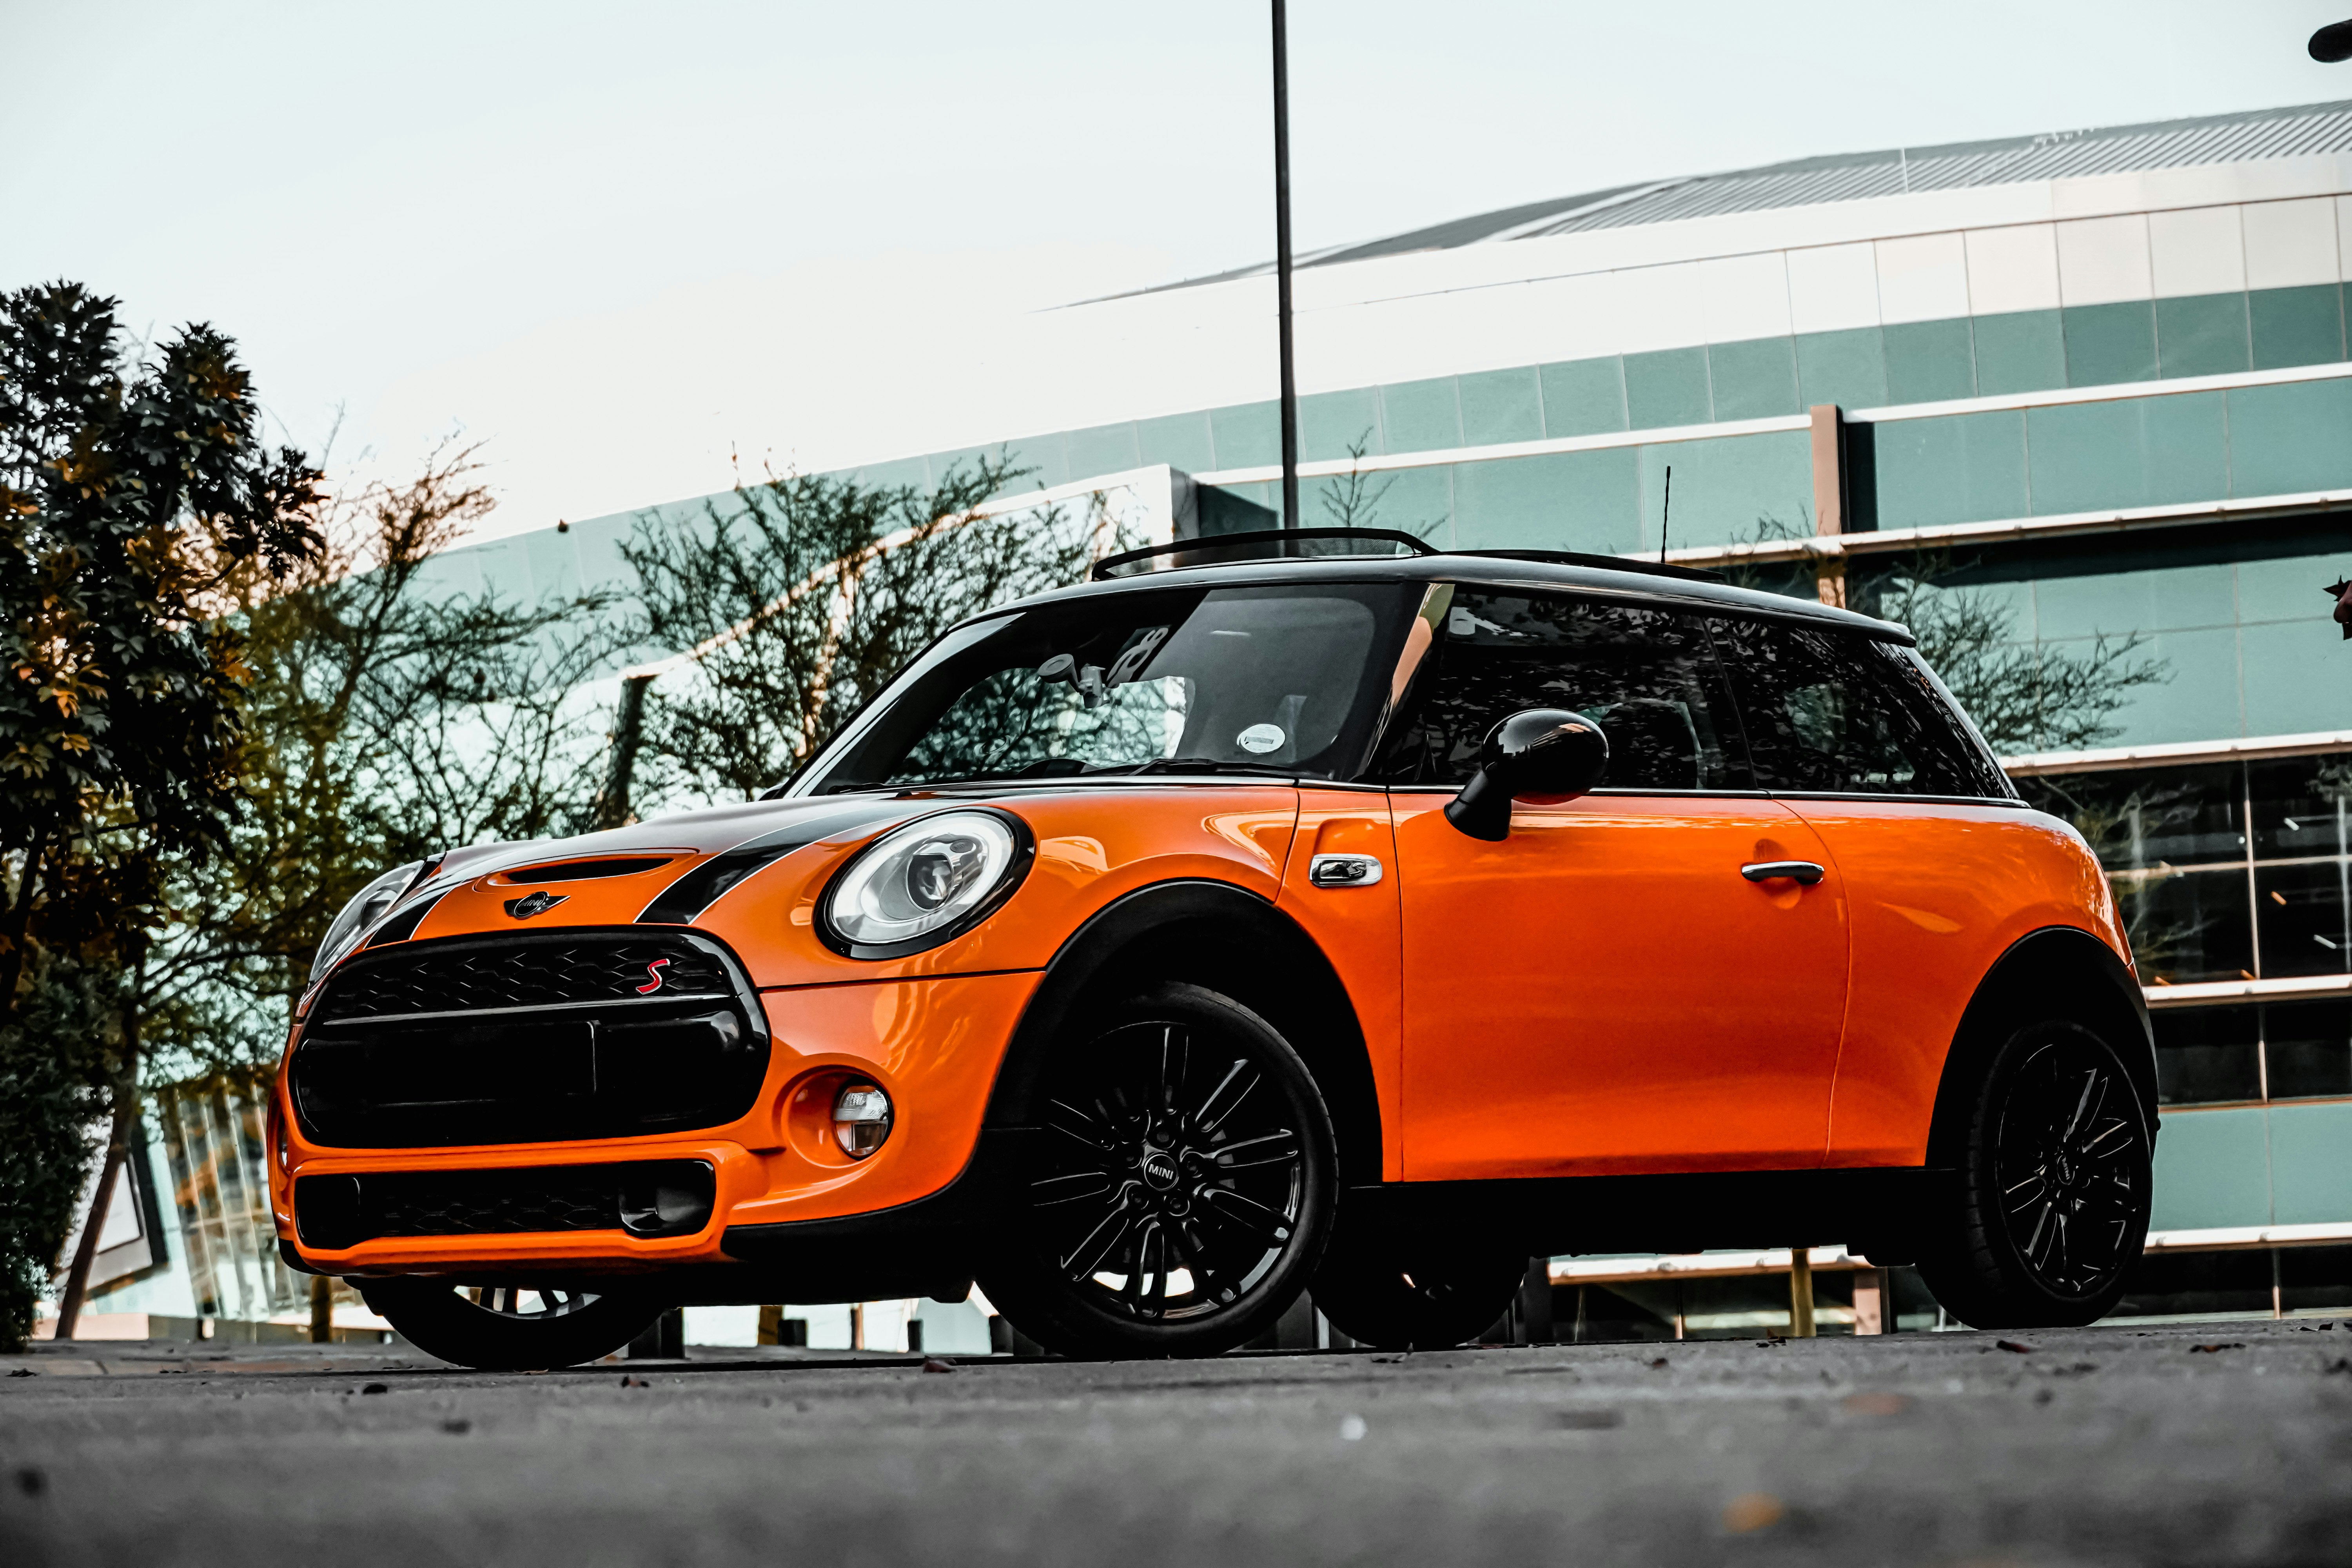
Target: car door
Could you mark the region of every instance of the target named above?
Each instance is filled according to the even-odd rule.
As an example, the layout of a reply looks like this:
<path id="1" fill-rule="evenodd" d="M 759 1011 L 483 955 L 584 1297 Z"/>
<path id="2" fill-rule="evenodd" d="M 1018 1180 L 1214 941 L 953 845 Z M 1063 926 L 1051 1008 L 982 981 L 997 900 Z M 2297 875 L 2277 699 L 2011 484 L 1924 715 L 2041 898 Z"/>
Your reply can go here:
<path id="1" fill-rule="evenodd" d="M 1847 979 L 1843 883 L 1814 832 L 1790 810 L 1752 790 L 1728 692 L 1700 621 L 1664 606 L 1457 586 L 1433 651 L 1381 760 L 1391 794 L 1402 918 L 1404 1162 L 1409 1178 L 1437 1179 L 1811 1166 L 1822 1158 Z M 1571 708 L 1596 721 L 1612 742 L 1604 786 L 1572 802 L 1518 802 L 1507 839 L 1486 844 L 1452 827 L 1441 809 L 1470 774 L 1486 731 L 1514 710 Z M 1823 867 L 1821 880 L 1751 879 L 1742 868 L 1799 860 Z"/>
<path id="2" fill-rule="evenodd" d="M 2013 939 L 2038 925 L 2071 921 L 2084 905 L 2085 889 L 2065 876 L 2089 863 L 2054 845 L 2042 855 L 2028 840 L 2064 832 L 2016 800 L 1993 759 L 1909 650 L 1846 628 L 1726 616 L 1710 625 L 1741 711 L 1757 777 L 1819 833 L 1849 887 L 1853 934 L 1853 985 L 1833 1093 L 1828 1161 L 1832 1165 L 1920 1164 L 1944 1059 L 1978 982 Z"/>

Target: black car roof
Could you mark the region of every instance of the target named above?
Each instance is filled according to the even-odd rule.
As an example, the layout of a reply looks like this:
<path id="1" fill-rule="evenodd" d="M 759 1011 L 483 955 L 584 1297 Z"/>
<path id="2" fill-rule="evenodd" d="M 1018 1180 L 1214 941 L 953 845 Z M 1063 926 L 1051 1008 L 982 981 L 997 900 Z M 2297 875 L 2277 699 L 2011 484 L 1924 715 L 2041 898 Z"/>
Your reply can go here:
<path id="1" fill-rule="evenodd" d="M 1485 587 L 1551 592 L 1836 626 L 1908 647 L 1916 642 L 1907 627 L 1833 605 L 1690 577 L 1479 554 L 1438 552 L 1420 556 L 1370 557 L 1328 556 L 1247 561 L 1176 568 L 1061 588 L 1024 597 L 968 618 L 972 621 L 1045 605 L 1100 596 L 1183 588 L 1332 583 L 1457 583 Z"/>

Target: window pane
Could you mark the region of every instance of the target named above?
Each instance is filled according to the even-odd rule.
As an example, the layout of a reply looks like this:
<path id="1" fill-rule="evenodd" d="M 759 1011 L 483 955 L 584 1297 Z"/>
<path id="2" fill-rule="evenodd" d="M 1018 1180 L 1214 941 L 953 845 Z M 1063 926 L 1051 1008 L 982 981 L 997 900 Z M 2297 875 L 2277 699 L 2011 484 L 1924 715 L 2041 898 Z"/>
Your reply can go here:
<path id="1" fill-rule="evenodd" d="M 1354 777 L 1361 766 L 1404 627 L 1410 586 L 1325 584 L 1117 594 L 1051 604 L 969 626 L 944 639 L 895 681 L 869 714 L 829 755 L 813 786 L 818 793 L 974 778 L 1057 778 L 1150 768 Z"/>
<path id="2" fill-rule="evenodd" d="M 2340 754 L 2255 764 L 2249 769 L 2256 858 L 2267 858 L 2352 855 L 2352 757 Z"/>
<path id="3" fill-rule="evenodd" d="M 2264 1027 L 2272 1100 L 2352 1096 L 2352 1003 L 2321 1002 L 2267 1005 Z"/>
<path id="4" fill-rule="evenodd" d="M 2115 875 L 2113 883 L 2144 983 L 2160 984 L 2253 977 L 2252 930 L 2243 869 Z"/>
<path id="5" fill-rule="evenodd" d="M 1934 759 L 1934 765 L 1924 770 L 1953 786 L 1939 793 L 2000 798 L 2011 797 L 2014 789 L 1994 759 L 1961 720 L 1916 651 L 1868 638 L 1859 644 L 1866 660 L 1874 656 L 1879 661 L 1881 683 L 1889 701 L 1910 727 L 1913 738 L 1908 746 L 1921 756 Z"/>
<path id="6" fill-rule="evenodd" d="M 1526 708 L 1568 709 L 1582 712 L 1599 724 L 1610 742 L 1611 758 L 1603 786 L 1617 789 L 1694 790 L 1746 787 L 1746 779 L 1725 743 L 1732 730 L 1727 696 L 1707 640 L 1696 620 L 1663 611 L 1543 595 L 1457 589 L 1442 641 L 1417 682 L 1411 713 L 1393 731 L 1381 776 L 1402 783 L 1461 783 L 1472 776 L 1484 738 L 1496 722 Z"/>
<path id="7" fill-rule="evenodd" d="M 2153 1013 L 2159 1104 L 2171 1105 L 2252 1100 L 2261 1099 L 2259 1012 L 2256 1007 L 2161 1008 Z"/>
<path id="8" fill-rule="evenodd" d="M 2266 978 L 2352 972 L 2352 863 L 2335 861 L 2314 864 L 2257 866 L 2255 881 L 2263 974 Z"/>
<path id="9" fill-rule="evenodd" d="M 1759 785 L 1797 792 L 1918 794 L 1974 796 L 2008 795 L 1979 748 L 1957 725 L 1917 668 L 1898 650 L 1863 637 L 1766 621 L 1711 620 L 1733 686 Z"/>
<path id="10" fill-rule="evenodd" d="M 2242 828 L 2241 771 L 2235 763 L 2202 766 L 2046 775 L 2018 780 L 2021 794 L 2039 808 L 2069 821 L 2079 829 L 2111 872 L 2242 859 L 2246 848 Z"/>

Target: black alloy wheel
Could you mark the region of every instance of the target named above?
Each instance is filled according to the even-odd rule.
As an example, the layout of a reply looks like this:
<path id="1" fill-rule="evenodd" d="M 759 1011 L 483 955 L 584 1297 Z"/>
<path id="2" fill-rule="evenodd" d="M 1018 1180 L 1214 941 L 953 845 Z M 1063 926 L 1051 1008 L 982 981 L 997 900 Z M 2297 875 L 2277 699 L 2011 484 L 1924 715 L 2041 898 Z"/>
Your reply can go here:
<path id="1" fill-rule="evenodd" d="M 1076 1356 L 1206 1355 L 1234 1348 L 1268 1328 L 1304 1287 L 1324 1247 L 1335 1190 L 1333 1142 L 1327 1109 L 1306 1066 L 1270 1025 L 1230 999 L 1197 986 L 1169 984 L 1133 1001 L 1059 1055 L 1043 1080 L 1034 1119 L 1041 1125 L 1036 1158 L 1017 1185 L 982 1285 L 1007 1317 L 1047 1349 Z"/>
<path id="2" fill-rule="evenodd" d="M 2128 1268 L 2143 1252 L 2150 1206 L 2150 1143 L 2140 1098 L 2115 1050 L 2090 1029 L 2054 1020 L 2021 1028 L 1995 1055 L 1982 1081 L 1969 1131 L 1956 1214 L 1938 1244 L 1923 1247 L 1919 1267 L 1938 1300 L 1964 1321 L 1983 1328 L 2081 1325 L 2097 1320 L 2119 1300 Z"/>
<path id="3" fill-rule="evenodd" d="M 440 1360 L 487 1370 L 535 1370 L 567 1366 L 595 1360 L 622 1349 L 658 1316 L 664 1306 L 657 1299 L 632 1290 L 599 1294 L 571 1287 L 523 1283 L 467 1288 L 427 1276 L 359 1280 L 364 1299 L 405 1339 Z"/>

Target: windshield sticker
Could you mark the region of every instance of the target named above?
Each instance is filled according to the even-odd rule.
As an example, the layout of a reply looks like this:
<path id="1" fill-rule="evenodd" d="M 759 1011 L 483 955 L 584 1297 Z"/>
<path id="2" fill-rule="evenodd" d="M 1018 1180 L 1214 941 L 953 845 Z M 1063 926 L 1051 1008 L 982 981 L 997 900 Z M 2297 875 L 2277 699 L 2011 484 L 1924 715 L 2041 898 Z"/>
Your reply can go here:
<path id="1" fill-rule="evenodd" d="M 1285 731 L 1279 726 L 1269 723 L 1258 723 L 1246 728 L 1237 736 L 1236 742 L 1243 750 L 1256 754 L 1269 753 L 1281 748 L 1286 738 Z"/>

